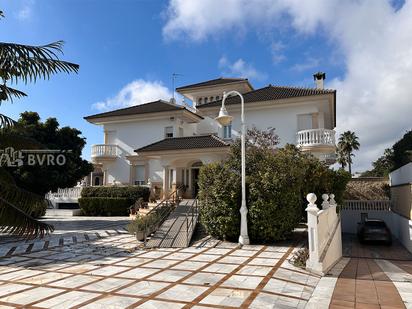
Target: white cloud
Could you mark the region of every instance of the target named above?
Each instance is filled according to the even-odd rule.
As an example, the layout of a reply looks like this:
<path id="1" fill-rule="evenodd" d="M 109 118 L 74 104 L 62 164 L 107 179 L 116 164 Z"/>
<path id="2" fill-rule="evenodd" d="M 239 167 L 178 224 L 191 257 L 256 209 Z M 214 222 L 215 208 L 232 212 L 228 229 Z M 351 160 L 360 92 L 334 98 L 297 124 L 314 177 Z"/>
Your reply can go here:
<path id="1" fill-rule="evenodd" d="M 392 145 L 407 129 L 411 129 L 412 65 L 412 0 L 406 0 L 402 7 L 392 8 L 392 0 L 349 0 L 345 1 L 335 0 L 258 0 L 254 1 L 242 0 L 206 0 L 202 1 L 180 0 L 171 0 L 169 4 L 168 19 L 163 31 L 165 38 L 170 39 L 187 38 L 198 41 L 230 31 L 258 31 L 264 28 L 274 29 L 280 25 L 288 27 L 297 34 L 312 37 L 320 35 L 342 55 L 345 73 L 342 77 L 328 82 L 327 86 L 337 89 L 337 129 L 340 133 L 345 130 L 352 130 L 356 132 L 361 142 L 361 149 L 354 160 L 354 168 L 360 170 L 370 167 L 370 162 L 380 156 L 385 148 Z M 296 68 L 305 68 L 304 63 Z"/>
<path id="2" fill-rule="evenodd" d="M 146 81 L 142 79 L 138 79 L 128 84 L 120 90 L 116 96 L 109 98 L 104 101 L 98 102 L 93 104 L 92 108 L 102 111 L 110 110 L 120 108 L 137 105 L 154 101 L 160 99 L 169 100 L 173 95 L 173 93 L 159 81 Z"/>
<path id="3" fill-rule="evenodd" d="M 299 63 L 294 64 L 291 69 L 294 71 L 299 72 L 307 71 L 308 70 L 313 69 L 319 65 L 320 61 L 319 59 L 311 57 L 307 57 L 305 60 L 305 62 Z"/>
<path id="4" fill-rule="evenodd" d="M 218 65 L 224 75 L 228 75 L 234 77 L 238 77 L 251 79 L 262 80 L 266 78 L 266 74 L 259 71 L 254 68 L 253 65 L 247 63 L 242 59 L 240 58 L 234 62 L 231 62 L 224 56 L 220 58 Z"/>
<path id="5" fill-rule="evenodd" d="M 15 15 L 18 20 L 23 21 L 29 20 L 32 16 L 33 7 L 35 3 L 35 1 L 33 0 L 26 0 L 20 10 L 17 11 L 16 15 Z"/>
<path id="6" fill-rule="evenodd" d="M 282 41 L 271 42 L 270 50 L 273 64 L 278 64 L 283 61 L 286 60 L 286 56 L 285 55 L 282 51 L 284 50 L 285 46 L 285 45 Z"/>

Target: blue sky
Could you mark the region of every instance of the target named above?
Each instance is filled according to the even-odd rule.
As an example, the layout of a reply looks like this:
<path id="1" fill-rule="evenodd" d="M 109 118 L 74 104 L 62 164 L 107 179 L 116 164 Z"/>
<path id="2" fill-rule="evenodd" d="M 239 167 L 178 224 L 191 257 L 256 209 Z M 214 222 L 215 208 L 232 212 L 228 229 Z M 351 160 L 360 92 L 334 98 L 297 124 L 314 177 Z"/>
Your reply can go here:
<path id="1" fill-rule="evenodd" d="M 189 0 L 153 1 L 66 0 L 54 1 L 24 0 L 1 0 L 0 5 L 6 16 L 0 23 L 0 36 L 2 41 L 37 45 L 59 40 L 66 41 L 63 59 L 80 64 L 79 75 L 58 74 L 49 80 L 27 85 L 19 84 L 19 88 L 28 93 L 29 97 L 0 105 L 0 112 L 18 119 L 19 113 L 28 110 L 37 111 L 42 118 L 56 117 L 62 126 L 67 125 L 80 129 L 87 140 L 84 156 L 89 158 L 91 144 L 102 142 L 103 136 L 100 128 L 87 123 L 82 117 L 101 111 L 95 108 L 100 103 L 109 108 L 124 106 L 132 102 L 120 102 L 124 97 L 118 97 L 118 92 L 134 81 L 138 81 L 140 86 L 151 85 L 151 91 L 158 89 L 166 95 L 171 91 L 171 76 L 173 72 L 183 74 L 176 80 L 176 86 L 197 82 L 222 76 L 247 76 L 255 87 L 273 84 L 303 86 L 313 86 L 312 74 L 319 70 L 327 72 L 328 85 L 344 92 L 341 112 L 346 114 L 367 104 L 365 94 L 351 84 L 351 75 L 359 77 L 362 72 L 354 72 L 354 68 L 359 66 L 359 51 L 350 44 L 361 40 L 360 34 L 368 38 L 377 26 L 372 22 L 364 22 L 364 29 L 343 34 L 324 15 L 299 7 L 277 1 L 262 1 L 262 10 L 239 6 L 243 2 L 205 0 L 194 2 Z M 359 156 L 358 170 L 367 168 L 370 161 L 376 158 L 384 147 L 391 144 L 408 125 L 402 123 L 384 137 L 371 136 L 369 132 L 372 128 L 366 125 L 356 126 L 362 119 L 355 120 L 348 116 L 342 117 L 343 130 L 349 129 L 357 131 L 366 147 Z M 402 10 L 405 16 L 412 11 L 400 2 L 382 1 L 376 8 L 367 10 L 369 19 L 398 18 Z M 374 1 L 353 1 L 352 6 L 342 7 L 335 23 L 353 15 L 352 9 L 361 14 L 365 7 L 355 7 L 357 2 L 373 5 Z M 339 2 L 330 0 L 323 6 L 335 12 Z M 376 81 L 366 93 L 376 94 L 378 86 Z M 364 49 L 375 57 L 388 55 L 374 55 L 374 49 Z M 366 16 L 354 16 L 354 24 L 359 19 Z M 402 36 L 399 44 L 410 39 Z M 358 106 L 353 97 L 361 99 Z M 370 64 L 363 60 L 366 66 Z"/>

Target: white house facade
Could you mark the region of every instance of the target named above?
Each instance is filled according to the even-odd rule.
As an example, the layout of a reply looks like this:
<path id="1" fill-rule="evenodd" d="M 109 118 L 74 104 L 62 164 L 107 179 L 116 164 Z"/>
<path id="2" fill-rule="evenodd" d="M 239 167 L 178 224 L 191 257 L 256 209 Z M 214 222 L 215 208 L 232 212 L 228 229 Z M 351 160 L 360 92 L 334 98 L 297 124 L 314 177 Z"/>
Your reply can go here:
<path id="1" fill-rule="evenodd" d="M 280 138 L 281 147 L 286 144 L 296 144 L 304 151 L 308 151 L 328 163 L 334 163 L 335 145 L 336 107 L 336 90 L 323 89 L 324 73 L 318 73 L 314 75 L 317 86 L 313 88 L 286 87 L 269 85 L 255 90 L 247 79 L 231 78 L 220 78 L 178 88 L 175 90 L 192 102 L 192 106 L 159 100 L 140 105 L 84 117 L 89 122 L 103 127 L 104 139 L 102 144 L 92 146 L 91 158 L 96 167 L 95 173 L 91 175 L 91 185 L 133 184 L 138 185 L 150 183 L 155 189 L 159 198 L 166 196 L 182 185 L 186 188 L 185 196 L 194 197 L 197 193 L 197 181 L 200 167 L 204 164 L 222 160 L 227 156 L 231 142 L 239 136 L 240 128 L 240 97 L 229 97 L 225 104 L 228 111 L 234 118 L 232 124 L 222 128 L 214 119 L 219 113 L 223 91 L 237 90 L 244 96 L 246 121 L 247 128 L 255 127 L 261 130 L 275 129 Z"/>

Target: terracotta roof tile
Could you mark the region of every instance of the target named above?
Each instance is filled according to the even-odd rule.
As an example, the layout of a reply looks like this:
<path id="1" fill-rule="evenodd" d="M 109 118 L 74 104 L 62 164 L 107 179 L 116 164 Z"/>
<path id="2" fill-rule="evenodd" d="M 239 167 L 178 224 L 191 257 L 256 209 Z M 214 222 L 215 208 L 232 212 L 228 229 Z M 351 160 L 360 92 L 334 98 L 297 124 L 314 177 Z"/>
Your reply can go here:
<path id="1" fill-rule="evenodd" d="M 217 85 L 230 83 L 235 82 L 243 81 L 247 81 L 247 79 L 241 78 L 221 78 L 223 77 L 219 78 L 202 82 L 184 86 L 176 88 L 176 92 L 177 91 L 185 89 L 201 87 L 206 86 L 212 86 Z"/>
<path id="2" fill-rule="evenodd" d="M 218 137 L 212 134 L 208 135 L 203 135 L 183 137 L 170 138 L 166 138 L 162 140 L 148 145 L 135 150 L 136 153 L 144 152 L 174 150 L 195 149 L 210 148 L 227 147 L 231 145 Z"/>
<path id="3" fill-rule="evenodd" d="M 275 86 L 269 85 L 269 86 L 251 91 L 243 94 L 244 99 L 246 103 L 265 101 L 276 100 L 299 97 L 318 95 L 327 94 L 333 94 L 337 91 L 328 89 L 304 88 L 295 87 L 279 86 Z M 237 95 L 226 99 L 225 105 L 240 104 L 240 99 Z M 197 108 L 203 108 L 208 107 L 221 106 L 221 100 L 218 100 L 197 106 Z"/>

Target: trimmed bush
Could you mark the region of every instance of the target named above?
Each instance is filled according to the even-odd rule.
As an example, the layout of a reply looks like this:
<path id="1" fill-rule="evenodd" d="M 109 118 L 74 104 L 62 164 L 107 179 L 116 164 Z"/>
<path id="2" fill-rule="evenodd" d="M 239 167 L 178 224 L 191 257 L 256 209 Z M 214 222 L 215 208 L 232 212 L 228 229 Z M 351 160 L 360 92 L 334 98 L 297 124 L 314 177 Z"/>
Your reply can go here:
<path id="1" fill-rule="evenodd" d="M 81 195 L 83 197 L 103 197 L 122 198 L 126 198 L 130 199 L 134 202 L 141 198 L 146 202 L 148 202 L 150 194 L 150 191 L 148 187 L 136 186 L 107 187 L 101 186 L 95 187 L 87 187 L 83 188 Z"/>
<path id="2" fill-rule="evenodd" d="M 78 200 L 83 214 L 90 216 L 127 216 L 129 213 L 129 208 L 131 204 L 135 201 L 129 198 L 121 197 L 83 197 Z"/>
<path id="3" fill-rule="evenodd" d="M 319 198 L 324 193 L 334 193 L 336 201 L 340 203 L 347 183 L 351 177 L 344 171 L 333 171 L 313 156 L 299 151 L 295 146 L 289 145 L 279 149 L 272 149 L 276 139 L 253 131 L 255 139 L 255 143 L 248 142 L 246 154 L 246 194 L 248 213 L 248 229 L 250 240 L 257 242 L 271 242 L 287 238 L 302 219 L 306 217 L 304 210 L 307 205 L 305 198 L 308 193 L 315 192 Z M 211 235 L 220 239 L 236 241 L 239 236 L 240 230 L 241 181 L 240 176 L 240 142 L 236 141 L 231 147 L 229 157 L 226 161 L 203 166 L 200 171 L 199 183 L 200 218 L 207 232 Z M 247 141 L 254 140 L 249 137 Z"/>

